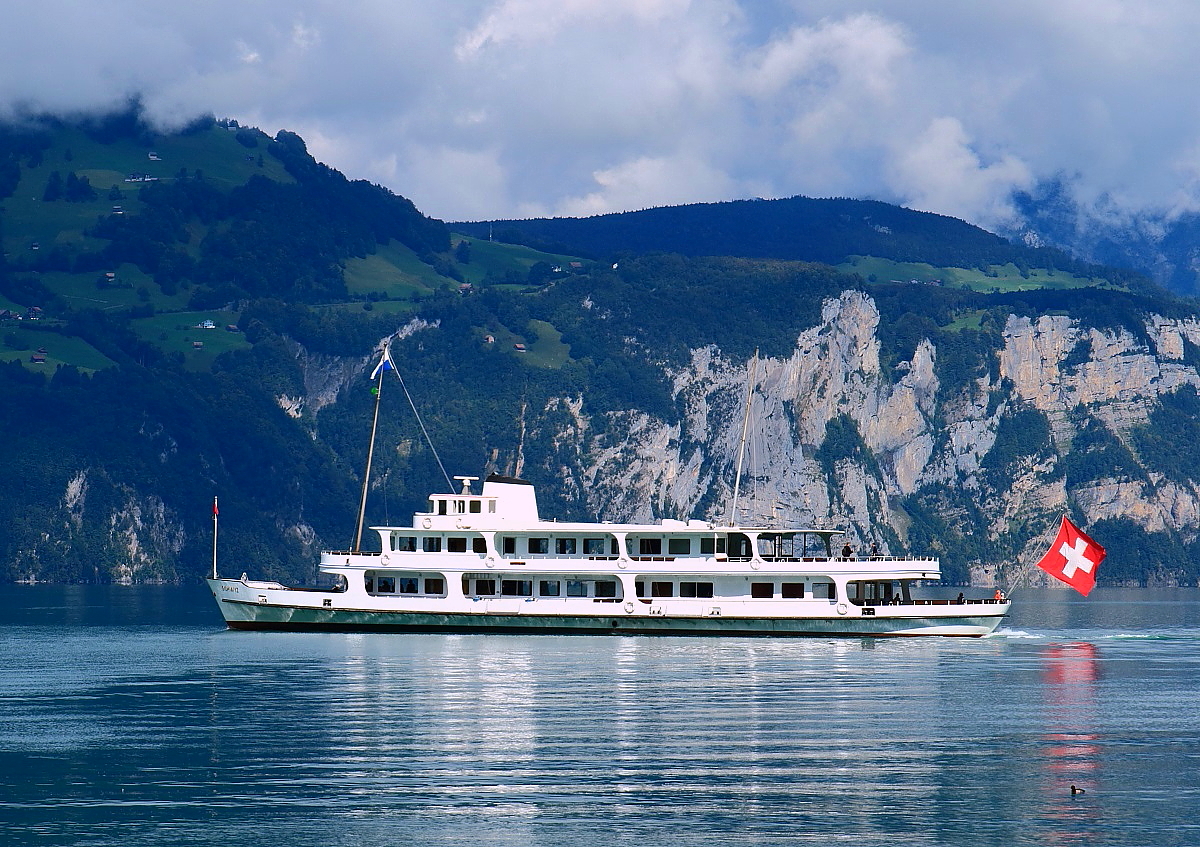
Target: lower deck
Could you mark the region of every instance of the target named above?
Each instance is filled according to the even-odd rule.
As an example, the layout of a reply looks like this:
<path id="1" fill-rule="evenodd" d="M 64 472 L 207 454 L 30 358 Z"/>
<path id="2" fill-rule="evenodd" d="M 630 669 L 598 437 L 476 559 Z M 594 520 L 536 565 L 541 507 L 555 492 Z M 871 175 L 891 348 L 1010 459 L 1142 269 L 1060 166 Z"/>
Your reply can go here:
<path id="1" fill-rule="evenodd" d="M 779 582 L 761 577 L 708 581 L 684 576 L 676 580 L 587 578 L 574 580 L 570 575 L 534 575 L 541 578 L 510 580 L 501 575 L 465 574 L 451 581 L 445 575 L 381 576 L 374 574 L 358 586 L 348 579 L 340 591 L 294 590 L 278 584 L 240 580 L 209 580 L 227 624 L 234 629 L 312 630 L 402 632 L 509 632 L 602 634 L 851 635 L 905 635 L 926 634 L 980 636 L 993 631 L 1008 610 L 1008 603 L 991 600 L 954 602 L 913 598 L 905 582 L 863 584 L 822 581 Z M 778 589 L 789 583 L 794 586 L 788 593 Z"/>

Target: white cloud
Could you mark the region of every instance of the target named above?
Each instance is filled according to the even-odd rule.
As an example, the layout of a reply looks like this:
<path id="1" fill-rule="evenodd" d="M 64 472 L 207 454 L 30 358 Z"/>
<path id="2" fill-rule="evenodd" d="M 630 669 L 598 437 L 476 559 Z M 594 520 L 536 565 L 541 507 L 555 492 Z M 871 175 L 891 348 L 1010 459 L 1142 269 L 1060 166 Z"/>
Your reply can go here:
<path id="1" fill-rule="evenodd" d="M 335 5 L 323 0 L 212 0 L 205 4 L 146 4 L 137 0 L 48 0 L 7 10 L 0 36 L 0 111 L 22 104 L 54 110 L 112 107 L 137 92 L 163 121 L 176 123 L 202 111 L 303 134 L 314 151 L 350 176 L 382 181 L 432 214 L 451 219 L 602 211 L 747 196 L 877 196 L 990 224 L 1004 217 L 1007 192 L 1040 177 L 1072 172 L 1083 199 L 1180 210 L 1200 205 L 1200 112 L 1190 107 L 1200 62 L 1191 37 L 1200 30 L 1200 5 L 1188 0 L 975 0 L 520 0 L 367 0 Z"/>
<path id="2" fill-rule="evenodd" d="M 639 157 L 595 173 L 593 177 L 598 188 L 584 196 L 564 198 L 553 210 L 554 215 L 580 217 L 615 211 L 633 211 L 653 206 L 672 205 L 729 199 L 737 190 L 727 176 L 701 159 L 684 157 Z"/>

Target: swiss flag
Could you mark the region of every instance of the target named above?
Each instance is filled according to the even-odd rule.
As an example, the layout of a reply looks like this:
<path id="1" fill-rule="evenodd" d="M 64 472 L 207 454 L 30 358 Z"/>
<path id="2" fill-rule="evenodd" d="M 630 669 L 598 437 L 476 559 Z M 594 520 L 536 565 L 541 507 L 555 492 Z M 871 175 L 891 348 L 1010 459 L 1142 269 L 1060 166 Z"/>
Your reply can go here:
<path id="1" fill-rule="evenodd" d="M 1064 515 L 1056 538 L 1047 552 L 1038 563 L 1038 567 L 1086 596 L 1094 588 L 1097 568 L 1106 556 L 1104 548 L 1087 536 Z"/>

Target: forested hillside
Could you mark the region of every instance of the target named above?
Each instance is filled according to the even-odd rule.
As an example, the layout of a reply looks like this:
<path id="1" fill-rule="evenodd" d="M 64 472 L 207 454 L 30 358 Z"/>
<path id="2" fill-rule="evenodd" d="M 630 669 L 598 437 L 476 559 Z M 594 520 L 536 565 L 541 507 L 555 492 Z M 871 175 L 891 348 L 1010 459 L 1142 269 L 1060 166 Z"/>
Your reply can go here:
<path id="1" fill-rule="evenodd" d="M 372 401 L 365 372 L 384 338 L 448 473 L 515 472 L 539 484 L 544 514 L 570 518 L 715 517 L 726 512 L 746 391 L 753 397 L 749 516 L 779 514 L 846 526 L 857 542 L 939 553 L 949 579 L 986 583 L 1012 571 L 1044 528 L 1063 510 L 1096 529 L 1113 554 L 1107 579 L 1196 583 L 1200 472 L 1185 446 L 1200 432 L 1200 322 L 1195 307 L 1135 276 L 1017 247 L 960 222 L 855 201 L 762 201 L 654 211 L 648 231 L 634 215 L 581 223 L 569 238 L 548 229 L 518 245 L 453 231 L 386 189 L 349 179 L 311 159 L 301 139 L 208 119 L 166 136 L 143 124 L 135 107 L 119 116 L 71 122 L 46 117 L 0 133 L 0 231 L 5 255 L 0 270 L 0 419 L 8 449 L 0 473 L 0 560 L 6 580 L 198 580 L 211 566 L 211 503 L 220 496 L 224 570 L 291 579 L 313 579 L 317 550 L 350 543 Z M 396 382 L 387 384 L 367 521 L 401 521 L 446 481 Z M 758 377 L 747 386 L 748 362 L 758 351 Z"/>
<path id="2" fill-rule="evenodd" d="M 907 209 L 876 201 L 795 197 L 775 200 L 747 200 L 657 208 L 583 218 L 508 220 L 454 224 L 457 230 L 480 237 L 493 237 L 508 242 L 608 259 L 626 254 L 673 253 L 690 256 L 722 256 L 807 261 L 839 265 L 856 256 L 870 256 L 902 263 L 924 263 L 938 267 L 987 269 L 1012 264 L 1027 277 L 1030 267 L 1105 278 L 1119 285 L 1137 281 L 1138 275 L 1082 263 L 1061 250 L 1016 244 L 958 219 Z"/>

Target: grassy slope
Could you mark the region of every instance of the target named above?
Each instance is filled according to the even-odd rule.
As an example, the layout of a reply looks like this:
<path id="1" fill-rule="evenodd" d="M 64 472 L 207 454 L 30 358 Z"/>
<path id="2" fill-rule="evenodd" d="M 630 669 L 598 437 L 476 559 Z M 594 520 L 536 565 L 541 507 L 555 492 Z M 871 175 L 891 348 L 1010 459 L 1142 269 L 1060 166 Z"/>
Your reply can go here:
<path id="1" fill-rule="evenodd" d="M 281 182 L 293 181 L 280 162 L 266 152 L 267 138 L 259 136 L 259 146 L 250 149 L 237 142 L 232 131 L 218 126 L 192 135 L 158 138 L 150 146 L 129 140 L 103 145 L 77 129 L 60 130 L 37 168 L 23 168 L 21 181 L 13 196 L 4 201 L 3 249 L 17 266 L 58 245 L 98 250 L 104 243 L 85 235 L 86 230 L 119 205 L 127 215 L 143 210 L 137 194 L 142 183 L 125 181 L 131 174 L 145 174 L 169 181 L 183 168 L 227 189 L 241 184 L 257 173 Z M 116 285 L 105 284 L 104 273 L 46 272 L 38 275 L 41 282 L 74 309 L 122 310 L 149 303 L 156 316 L 133 321 L 133 328 L 142 338 L 169 353 L 182 353 L 189 368 L 206 369 L 221 351 L 247 345 L 242 336 L 223 329 L 239 319 L 234 313 L 185 313 L 191 290 L 184 288 L 172 295 L 164 294 L 153 278 L 131 264 L 110 269 L 116 274 Z M 403 314 L 413 310 L 416 301 L 438 288 L 457 287 L 458 283 L 438 274 L 406 246 L 394 242 L 381 246 L 373 256 L 348 260 L 345 269 L 346 286 L 354 299 L 383 294 L 385 299 L 373 304 L 373 311 Z M 16 321 L 2 326 L 0 360 L 19 360 L 32 369 L 49 372 L 58 364 L 68 363 L 89 371 L 109 366 L 113 363 L 79 338 L 66 338 L 56 331 L 58 325 L 47 322 L 34 331 Z M 472 261 L 459 267 L 465 280 L 479 286 L 489 274 L 499 278 L 512 271 L 524 276 L 537 261 L 563 265 L 575 258 L 541 253 L 532 249 L 467 238 L 471 243 Z M 69 171 L 88 178 L 98 198 L 90 202 L 42 201 L 46 185 L 54 170 L 65 180 Z M 531 363 L 554 367 L 560 364 L 566 346 L 556 341 L 558 332 L 548 325 L 528 357 Z M 195 255 L 207 230 L 194 222 L 188 251 Z M 48 350 L 46 365 L 31 365 L 29 355 L 43 345 Z M 0 308 L 24 311 L 18 304 L 0 296 Z M 197 325 L 206 318 L 215 321 L 218 330 L 198 330 Z M 364 308 L 360 302 L 333 305 L 356 310 Z M 114 186 L 121 196 L 109 198 Z"/>
<path id="2" fill-rule="evenodd" d="M 940 268 L 924 263 L 906 263 L 866 256 L 855 256 L 850 261 L 837 265 L 838 269 L 848 273 L 857 273 L 865 279 L 881 282 L 906 282 L 931 283 L 936 281 L 946 286 L 969 289 L 974 291 L 1000 293 L 1041 289 L 1068 289 L 1090 287 L 1106 284 L 1103 280 L 1076 276 L 1060 271 L 1049 271 L 1045 269 L 1030 269 L 1026 279 L 1015 265 L 993 266 L 987 274 L 978 269 Z"/>

